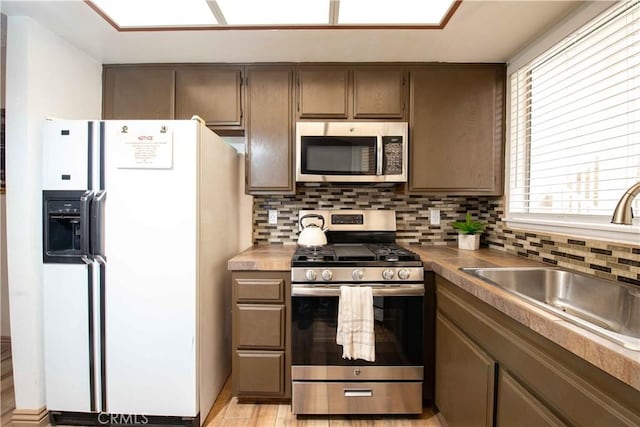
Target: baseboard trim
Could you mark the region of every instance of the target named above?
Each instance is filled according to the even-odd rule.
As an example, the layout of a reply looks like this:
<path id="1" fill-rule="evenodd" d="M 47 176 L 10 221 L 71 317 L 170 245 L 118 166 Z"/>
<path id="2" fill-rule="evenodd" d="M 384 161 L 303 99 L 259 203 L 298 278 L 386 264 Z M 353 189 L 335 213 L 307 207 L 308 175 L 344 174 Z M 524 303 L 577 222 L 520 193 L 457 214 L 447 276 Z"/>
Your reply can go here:
<path id="1" fill-rule="evenodd" d="M 435 415 L 438 420 L 443 427 L 448 427 L 448 424 L 442 415 L 441 412 L 438 411 Z"/>
<path id="2" fill-rule="evenodd" d="M 15 409 L 11 419 L 13 427 L 47 427 L 49 424 L 49 418 L 46 406 L 41 408 L 36 410 L 30 409 Z"/>

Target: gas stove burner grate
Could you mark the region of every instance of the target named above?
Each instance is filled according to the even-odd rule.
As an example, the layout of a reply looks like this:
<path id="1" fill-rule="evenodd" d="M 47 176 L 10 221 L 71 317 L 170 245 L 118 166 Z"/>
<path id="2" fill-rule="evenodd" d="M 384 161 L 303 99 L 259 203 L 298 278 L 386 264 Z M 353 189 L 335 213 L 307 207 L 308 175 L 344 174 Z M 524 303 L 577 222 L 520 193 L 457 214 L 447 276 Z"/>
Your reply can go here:
<path id="1" fill-rule="evenodd" d="M 381 261 L 397 262 L 398 261 L 414 261 L 419 259 L 419 256 L 412 252 L 394 244 L 391 245 L 387 244 L 371 244 L 367 246 L 376 256 L 376 260 Z"/>
<path id="2" fill-rule="evenodd" d="M 294 258 L 295 261 L 322 262 L 329 261 L 336 261 L 336 255 L 331 247 L 310 247 L 308 248 L 298 248 L 295 253 Z"/>
<path id="3" fill-rule="evenodd" d="M 344 263 L 358 263 L 363 266 L 376 262 L 394 263 L 401 262 L 420 262 L 420 257 L 412 251 L 403 248 L 395 244 L 371 244 L 330 244 L 325 246 L 309 248 L 299 247 L 293 257 L 293 263 L 300 265 L 299 263 L 333 263 L 337 265 Z"/>

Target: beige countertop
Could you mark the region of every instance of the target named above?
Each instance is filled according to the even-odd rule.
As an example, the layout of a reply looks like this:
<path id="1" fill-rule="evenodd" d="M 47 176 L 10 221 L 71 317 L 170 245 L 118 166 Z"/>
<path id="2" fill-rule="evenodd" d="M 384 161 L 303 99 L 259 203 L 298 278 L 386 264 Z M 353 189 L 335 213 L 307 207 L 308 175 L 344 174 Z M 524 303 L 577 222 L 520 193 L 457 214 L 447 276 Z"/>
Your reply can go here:
<path id="1" fill-rule="evenodd" d="M 426 269 L 431 270 L 500 311 L 564 348 L 634 388 L 640 391 L 640 352 L 627 349 L 570 323 L 548 312 L 534 306 L 506 291 L 460 271 L 459 267 L 489 267 L 540 266 L 544 264 L 492 249 L 481 249 L 477 251 L 467 251 L 447 246 L 406 246 L 421 256 Z M 295 250 L 295 245 L 271 246 L 260 246 L 251 247 L 228 261 L 228 270 L 272 270 L 285 271 L 290 269 L 291 256 Z"/>
<path id="2" fill-rule="evenodd" d="M 259 270 L 266 271 L 285 271 L 291 269 L 291 260 L 297 245 L 255 245 L 235 256 L 228 261 L 228 270 L 235 271 Z"/>

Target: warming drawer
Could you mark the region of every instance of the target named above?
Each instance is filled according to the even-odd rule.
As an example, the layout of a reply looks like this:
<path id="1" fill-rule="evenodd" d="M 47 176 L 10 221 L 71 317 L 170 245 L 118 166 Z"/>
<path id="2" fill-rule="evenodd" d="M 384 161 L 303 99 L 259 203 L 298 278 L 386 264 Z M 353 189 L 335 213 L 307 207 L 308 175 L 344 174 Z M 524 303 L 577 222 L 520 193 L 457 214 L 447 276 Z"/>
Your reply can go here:
<path id="1" fill-rule="evenodd" d="M 422 382 L 306 382 L 294 381 L 292 392 L 292 413 L 297 414 L 416 414 L 422 413 Z"/>

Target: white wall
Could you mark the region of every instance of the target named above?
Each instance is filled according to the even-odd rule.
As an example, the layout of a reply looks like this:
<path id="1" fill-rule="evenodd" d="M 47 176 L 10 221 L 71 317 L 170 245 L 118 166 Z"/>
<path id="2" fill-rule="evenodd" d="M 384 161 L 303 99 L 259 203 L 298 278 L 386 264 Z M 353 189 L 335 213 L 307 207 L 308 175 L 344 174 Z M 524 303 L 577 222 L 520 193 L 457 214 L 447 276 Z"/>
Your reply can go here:
<path id="1" fill-rule="evenodd" d="M 6 202 L 4 194 L 0 194 L 0 336 L 5 337 L 10 337 L 8 293 L 6 255 L 6 219 L 5 210 Z M 0 23 L 0 108 L 5 108 L 5 102 L 4 94 L 6 89 L 5 85 L 6 43 L 6 16 L 2 13 Z"/>
<path id="2" fill-rule="evenodd" d="M 30 18 L 24 17 L 9 17 L 7 38 L 6 149 L 8 277 L 16 409 L 39 409 L 45 406 L 43 364 L 43 329 L 42 320 L 41 259 L 41 129 L 45 117 L 85 119 L 99 118 L 101 109 L 101 64 L 61 39 Z"/>
<path id="3" fill-rule="evenodd" d="M 0 295 L 0 336 L 5 337 L 10 337 L 10 332 L 9 299 L 7 275 L 6 241 L 6 216 L 5 212 L 6 202 L 6 197 L 3 193 L 0 197 L 0 290 L 1 288 Z"/>
<path id="4" fill-rule="evenodd" d="M 551 28 L 544 34 L 536 39 L 526 47 L 514 55 L 508 62 L 507 76 L 511 74 L 555 45 L 610 7 L 612 3 L 608 1 L 596 1 L 594 2 L 588 2 L 570 14 Z"/>
<path id="5" fill-rule="evenodd" d="M 4 193 L 0 197 L 0 301 L 1 305 L 0 310 L 0 336 L 9 338 L 10 334 L 9 306 L 7 276 L 6 253 L 6 222 L 5 207 L 6 205 Z"/>

